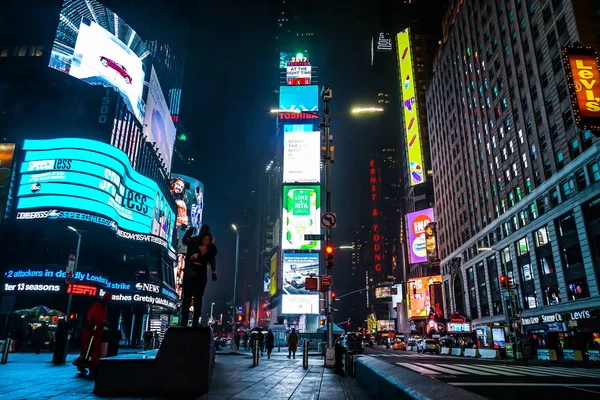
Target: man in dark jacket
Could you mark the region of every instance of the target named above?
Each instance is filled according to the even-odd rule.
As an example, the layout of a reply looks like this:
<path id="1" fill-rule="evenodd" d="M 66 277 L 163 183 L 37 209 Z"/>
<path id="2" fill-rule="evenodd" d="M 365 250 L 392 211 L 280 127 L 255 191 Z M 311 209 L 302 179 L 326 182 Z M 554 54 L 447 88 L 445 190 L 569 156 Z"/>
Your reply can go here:
<path id="1" fill-rule="evenodd" d="M 273 334 L 271 329 L 269 329 L 267 335 L 266 334 L 265 346 L 267 351 L 268 359 L 270 359 L 271 353 L 274 346 L 274 334 Z"/>

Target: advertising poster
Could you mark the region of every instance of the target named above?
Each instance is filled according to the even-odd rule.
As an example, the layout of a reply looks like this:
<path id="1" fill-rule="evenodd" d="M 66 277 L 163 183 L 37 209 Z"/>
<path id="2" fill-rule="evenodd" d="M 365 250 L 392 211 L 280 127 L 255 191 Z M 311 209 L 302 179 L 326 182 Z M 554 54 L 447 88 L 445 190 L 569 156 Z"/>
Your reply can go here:
<path id="1" fill-rule="evenodd" d="M 171 174 L 171 193 L 177 205 L 177 212 L 176 225 L 178 241 L 181 242 L 183 235 L 188 228 L 194 228 L 194 235 L 197 235 L 202 225 L 204 194 L 204 185 L 196 179 L 180 174 Z M 178 252 L 183 253 L 187 251 L 184 246 L 179 243 L 179 248 Z"/>
<path id="2" fill-rule="evenodd" d="M 427 245 L 428 241 L 426 232 L 426 228 L 434 221 L 434 213 L 433 208 L 430 208 L 406 214 L 407 222 L 408 239 L 407 246 L 408 244 L 409 263 L 413 264 L 415 263 L 428 262 L 428 254 Z M 431 239 L 430 237 L 429 242 L 430 247 L 435 245 L 435 240 L 431 244 Z"/>
<path id="3" fill-rule="evenodd" d="M 285 51 L 281 51 L 280 54 L 279 69 L 285 69 L 288 65 L 288 63 L 304 62 L 308 62 L 309 58 L 309 54 L 307 50 L 301 50 L 303 51 L 291 52 Z"/>
<path id="4" fill-rule="evenodd" d="M 144 119 L 142 95 L 144 83 L 145 70 L 142 60 L 148 52 L 145 44 L 131 27 L 110 10 L 94 0 L 65 0 L 60 14 L 60 18 L 49 62 L 49 66 L 92 85 L 111 87 L 120 93 L 126 105 L 141 123 Z"/>
<path id="5" fill-rule="evenodd" d="M 414 186 L 425 182 L 425 176 L 421 144 L 421 134 L 419 126 L 419 115 L 416 95 L 417 91 L 415 87 L 414 74 L 410 33 L 408 28 L 398 33 L 397 37 L 398 47 L 397 45 L 399 68 L 399 84 L 401 88 L 405 134 L 408 168 L 410 172 L 410 185 Z"/>
<path id="6" fill-rule="evenodd" d="M 319 299 L 319 294 L 311 294 L 293 295 L 284 294 L 282 297 L 282 314 L 320 314 Z"/>
<path id="7" fill-rule="evenodd" d="M 284 253 L 283 258 L 283 280 L 282 287 L 286 294 L 307 294 L 312 293 L 305 289 L 305 280 L 307 277 L 316 276 L 319 274 L 319 253 Z"/>
<path id="8" fill-rule="evenodd" d="M 17 191 L 17 220 L 46 219 L 63 219 L 87 221 L 111 228 L 119 236 L 126 239 L 156 243 L 170 249 L 175 226 L 175 214 L 168 204 L 165 197 L 154 181 L 138 173 L 131 167 L 127 155 L 120 150 L 108 144 L 86 139 L 63 138 L 46 140 L 25 140 L 23 145 L 24 160 L 19 167 L 20 176 Z"/>
<path id="9" fill-rule="evenodd" d="M 581 129 L 587 130 L 590 129 L 596 130 L 600 129 L 600 73 L 596 51 L 590 48 L 576 47 L 568 47 L 563 50 L 563 63 L 569 84 L 573 112 L 577 126 Z"/>
<path id="10" fill-rule="evenodd" d="M 427 261 L 431 263 L 436 263 L 440 261 L 438 256 L 437 239 L 437 222 L 432 222 L 426 226 L 425 231 L 425 240 L 427 256 Z"/>
<path id="11" fill-rule="evenodd" d="M 176 129 L 171 117 L 170 111 L 155 72 L 154 67 L 152 67 L 144 121 L 144 132 L 148 141 L 155 144 L 158 156 L 162 158 L 168 172 L 171 168 L 173 149 L 176 136 Z"/>
<path id="12" fill-rule="evenodd" d="M 286 68 L 286 79 L 288 85 L 310 85 L 311 81 L 311 65 L 288 65 Z"/>
<path id="13" fill-rule="evenodd" d="M 13 161 L 15 146 L 15 144 L 3 143 L 0 146 L 0 227 L 3 220 L 8 198 L 9 193 L 10 181 L 13 169 Z"/>
<path id="14" fill-rule="evenodd" d="M 286 132 L 311 132 L 315 130 L 313 124 L 285 124 L 287 125 L 283 125 L 284 130 L 284 134 Z"/>
<path id="15" fill-rule="evenodd" d="M 264 274 L 263 287 L 263 292 L 269 292 L 270 288 L 270 274 L 269 272 L 265 272 Z"/>
<path id="16" fill-rule="evenodd" d="M 320 241 L 308 241 L 304 240 L 304 234 L 320 234 L 320 186 L 284 186 L 283 201 L 282 249 L 287 250 L 316 250 L 320 249 Z"/>
<path id="17" fill-rule="evenodd" d="M 272 257 L 270 261 L 270 279 L 269 294 L 272 296 L 276 294 L 277 290 L 277 282 L 278 260 L 278 253 L 275 253 Z"/>
<path id="18" fill-rule="evenodd" d="M 307 111 L 318 111 L 319 93 L 317 85 L 308 85 L 306 86 L 280 86 L 279 110 L 288 111 L 292 110 Z"/>
<path id="19" fill-rule="evenodd" d="M 320 153 L 321 149 L 320 136 L 320 132 L 284 132 L 284 164 L 283 179 L 284 183 L 316 183 L 320 182 Z"/>
<path id="20" fill-rule="evenodd" d="M 416 278 L 409 280 L 409 289 L 410 311 L 410 318 L 421 317 L 428 317 L 431 307 L 431 299 L 430 286 L 436 282 L 441 283 L 442 281 L 441 275 L 437 275 L 435 276 L 431 276 Z"/>

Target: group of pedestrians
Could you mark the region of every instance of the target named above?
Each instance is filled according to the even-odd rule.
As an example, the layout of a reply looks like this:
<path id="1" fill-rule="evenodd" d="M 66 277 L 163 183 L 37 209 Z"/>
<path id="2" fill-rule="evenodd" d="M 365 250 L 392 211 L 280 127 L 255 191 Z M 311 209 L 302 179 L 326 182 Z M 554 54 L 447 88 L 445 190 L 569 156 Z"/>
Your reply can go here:
<path id="1" fill-rule="evenodd" d="M 275 336 L 270 328 L 267 333 L 263 334 L 260 330 L 256 330 L 251 333 L 247 342 L 244 339 L 244 343 L 247 343 L 246 350 L 249 346 L 252 351 L 253 356 L 255 355 L 256 347 L 255 347 L 258 342 L 258 349 L 261 357 L 264 356 L 265 349 L 267 354 L 267 358 L 270 359 L 275 343 Z M 295 359 L 296 352 L 298 347 L 299 339 L 295 329 L 293 328 L 287 339 L 286 344 L 288 348 L 288 359 L 292 358 Z M 239 344 L 241 341 L 241 336 L 237 333 L 235 339 L 239 349 Z"/>

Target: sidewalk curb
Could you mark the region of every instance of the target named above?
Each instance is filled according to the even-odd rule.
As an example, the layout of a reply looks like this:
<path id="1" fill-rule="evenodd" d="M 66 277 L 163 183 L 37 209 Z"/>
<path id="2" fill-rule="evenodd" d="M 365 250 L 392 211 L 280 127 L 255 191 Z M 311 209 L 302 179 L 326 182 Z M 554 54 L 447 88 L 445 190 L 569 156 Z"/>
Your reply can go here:
<path id="1" fill-rule="evenodd" d="M 387 398 L 400 399 L 412 399 L 423 400 L 427 399 L 482 400 L 486 398 L 448 384 L 417 373 L 369 356 L 363 356 L 356 359 L 355 364 L 356 379 L 367 389 L 372 398 L 383 399 Z"/>

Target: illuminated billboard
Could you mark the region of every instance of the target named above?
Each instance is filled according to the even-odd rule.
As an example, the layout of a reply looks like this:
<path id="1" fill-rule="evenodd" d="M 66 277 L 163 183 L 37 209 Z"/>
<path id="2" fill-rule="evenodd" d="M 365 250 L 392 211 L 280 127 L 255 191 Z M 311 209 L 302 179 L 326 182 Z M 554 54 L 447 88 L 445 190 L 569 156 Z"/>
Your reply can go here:
<path id="1" fill-rule="evenodd" d="M 19 167 L 20 176 L 17 191 L 17 219 L 60 219 L 79 220 L 96 223 L 111 228 L 120 237 L 138 241 L 153 242 L 169 248 L 173 235 L 175 224 L 175 214 L 155 182 L 136 172 L 131 166 L 125 153 L 118 149 L 105 143 L 85 139 L 69 138 L 44 140 L 25 140 L 23 145 L 24 155 Z"/>
<path id="2" fill-rule="evenodd" d="M 291 63 L 299 63 L 308 62 L 309 58 L 308 59 L 309 55 L 307 50 L 304 50 L 295 52 L 281 51 L 280 53 L 279 68 L 284 69 Z"/>
<path id="3" fill-rule="evenodd" d="M 573 112 L 577 126 L 581 129 L 588 130 L 600 130 L 600 74 L 597 53 L 591 48 L 573 46 L 562 50 L 563 56 L 563 62 L 568 81 L 572 107 Z"/>
<path id="4" fill-rule="evenodd" d="M 282 314 L 320 314 L 319 299 L 319 294 L 313 294 L 291 295 L 284 294 L 282 297 Z"/>
<path id="5" fill-rule="evenodd" d="M 311 65 L 308 63 L 290 63 L 293 64 L 307 64 L 305 65 L 288 65 L 286 68 L 286 80 L 288 85 L 310 85 L 311 81 Z"/>
<path id="6" fill-rule="evenodd" d="M 277 283 L 278 261 L 278 253 L 276 252 L 272 257 L 270 261 L 270 271 L 269 276 L 270 280 L 269 293 L 272 296 L 276 294 L 277 290 Z"/>
<path id="7" fill-rule="evenodd" d="M 417 278 L 411 278 L 408 283 L 409 284 L 408 293 L 410 308 L 410 318 L 421 317 L 428 317 L 432 305 L 431 300 L 430 286 L 436 282 L 441 284 L 442 280 L 441 275 L 434 276 L 430 276 Z"/>
<path id="8" fill-rule="evenodd" d="M 202 225 L 204 197 L 204 185 L 196 179 L 180 174 L 172 174 L 170 183 L 171 185 L 171 193 L 177 206 L 177 214 L 176 221 L 177 237 L 179 242 L 178 253 L 184 253 L 187 251 L 186 246 L 181 244 L 181 240 L 185 232 L 189 227 L 194 228 L 194 234 L 197 235 Z"/>
<path id="9" fill-rule="evenodd" d="M 287 250 L 316 250 L 320 249 L 320 241 L 310 241 L 304 240 L 304 234 L 320 234 L 320 186 L 284 186 L 283 201 L 283 218 L 282 241 L 282 249 Z"/>
<path id="10" fill-rule="evenodd" d="M 403 117 L 404 122 L 408 169 L 410 174 L 410 185 L 414 186 L 425 182 L 425 174 L 423 164 L 423 158 L 421 144 L 421 134 L 419 126 L 419 116 L 414 77 L 414 71 L 410 35 L 410 28 L 406 29 L 397 34 L 397 50 L 399 70 L 399 84 L 401 89 Z"/>
<path id="11" fill-rule="evenodd" d="M 284 128 L 284 133 L 287 132 L 310 132 L 314 131 L 314 127 L 313 124 L 287 124 L 283 126 Z"/>
<path id="12" fill-rule="evenodd" d="M 308 277 L 319 275 L 319 253 L 284 253 L 283 258 L 283 281 L 282 288 L 286 294 L 307 294 L 312 293 L 305 289 L 305 279 Z"/>
<path id="13" fill-rule="evenodd" d="M 0 224 L 1 226 L 7 203 L 13 166 L 13 161 L 15 146 L 15 144 L 3 143 L 0 146 Z"/>
<path id="14" fill-rule="evenodd" d="M 435 246 L 435 235 L 426 235 L 426 229 L 429 224 L 435 221 L 433 208 L 429 208 L 422 210 L 407 214 L 406 218 L 407 220 L 408 242 L 409 263 L 413 264 L 415 263 L 428 262 L 428 255 L 427 246 L 431 247 L 430 241 L 433 240 L 433 246 Z"/>
<path id="15" fill-rule="evenodd" d="M 321 149 L 320 138 L 320 132 L 289 132 L 284 132 L 284 148 L 283 179 L 284 183 L 316 183 L 320 182 L 320 153 Z"/>
<path id="16" fill-rule="evenodd" d="M 154 68 L 152 66 L 148 92 L 144 124 L 144 133 L 148 142 L 153 143 L 156 148 L 159 159 L 162 158 L 168 173 L 171 168 L 173 149 L 176 136 L 176 129 L 171 117 L 170 110 L 163 93 Z"/>
<path id="17" fill-rule="evenodd" d="M 317 85 L 307 85 L 303 86 L 280 86 L 279 110 L 288 111 L 292 110 L 309 111 L 318 111 L 318 105 L 319 97 Z"/>
<path id="18" fill-rule="evenodd" d="M 61 11 L 55 39 L 50 57 L 49 66 L 92 85 L 100 85 L 113 88 L 120 93 L 126 105 L 141 123 L 144 119 L 143 114 L 144 107 L 142 99 L 145 71 L 142 60 L 148 53 L 146 46 L 135 31 L 110 10 L 94 0 L 65 0 Z"/>

